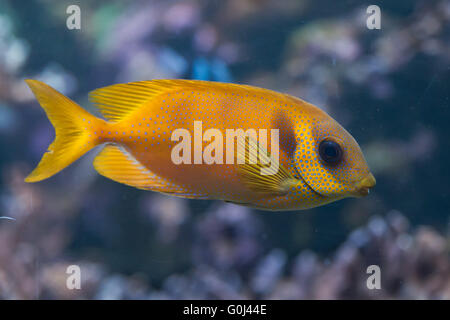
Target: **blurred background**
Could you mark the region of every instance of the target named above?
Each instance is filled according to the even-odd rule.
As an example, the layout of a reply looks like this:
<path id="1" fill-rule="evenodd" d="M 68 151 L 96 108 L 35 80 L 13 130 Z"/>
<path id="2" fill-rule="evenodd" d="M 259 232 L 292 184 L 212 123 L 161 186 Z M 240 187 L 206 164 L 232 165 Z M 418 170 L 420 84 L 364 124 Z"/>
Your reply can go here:
<path id="1" fill-rule="evenodd" d="M 14 1 L 2 0 L 0 6 L 0 215 L 14 219 L 0 219 L 0 299 L 7 299 L 322 299 L 450 299 L 450 143 L 450 1 L 380 1 L 246 0 L 54 1 L 44 0 Z M 103 178 L 91 166 L 97 149 L 54 177 L 38 184 L 24 184 L 23 179 L 35 166 L 54 136 L 53 128 L 24 82 L 27 77 L 42 80 L 78 102 L 89 111 L 98 114 L 87 100 L 89 90 L 115 83 L 162 78 L 187 78 L 251 84 L 298 96 L 326 110 L 352 134 L 360 144 L 377 179 L 377 186 L 369 196 L 361 199 L 349 199 L 302 212 L 264 212 L 220 202 L 186 200 L 137 190 Z M 381 7 L 381 30 L 370 30 L 366 27 L 367 7 L 375 3 Z M 66 27 L 67 7 L 75 3 L 81 8 L 81 30 L 70 30 Z M 68 290 L 66 268 L 73 263 L 81 268 L 81 290 Z M 368 266 L 374 264 L 381 267 L 381 290 L 369 290 L 366 285 Z"/>

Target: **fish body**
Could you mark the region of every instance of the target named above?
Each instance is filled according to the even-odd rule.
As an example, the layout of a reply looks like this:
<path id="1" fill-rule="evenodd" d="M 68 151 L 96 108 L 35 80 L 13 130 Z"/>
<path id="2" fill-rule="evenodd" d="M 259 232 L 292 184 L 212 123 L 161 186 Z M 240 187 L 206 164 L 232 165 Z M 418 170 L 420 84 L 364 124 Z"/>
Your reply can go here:
<path id="1" fill-rule="evenodd" d="M 42 82 L 27 79 L 28 84 L 40 102 L 55 127 L 56 137 L 36 169 L 25 180 L 29 182 L 40 181 L 58 172 L 95 146 L 105 144 L 104 148 L 94 160 L 94 166 L 99 173 L 115 181 L 146 190 L 150 190 L 187 198 L 217 199 L 268 210 L 293 210 L 310 208 L 351 196 L 365 195 L 375 182 L 358 145 L 351 135 L 322 110 L 302 100 L 289 95 L 251 86 L 192 80 L 156 80 L 114 85 L 92 91 L 90 98 L 107 120 L 96 118 L 67 98 Z M 340 156 L 338 164 L 329 160 Z M 271 172 L 262 175 L 264 168 Z M 240 141 L 239 133 L 245 133 Z M 252 155 L 254 162 L 248 161 Z"/>

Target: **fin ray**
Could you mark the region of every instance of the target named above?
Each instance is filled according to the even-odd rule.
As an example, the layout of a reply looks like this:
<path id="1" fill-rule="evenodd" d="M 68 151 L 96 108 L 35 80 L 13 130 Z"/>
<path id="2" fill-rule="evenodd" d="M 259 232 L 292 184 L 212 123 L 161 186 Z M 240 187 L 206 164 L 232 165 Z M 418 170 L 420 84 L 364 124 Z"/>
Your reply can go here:
<path id="1" fill-rule="evenodd" d="M 124 84 L 117 84 L 94 90 L 90 94 L 90 100 L 96 105 L 99 110 L 108 120 L 116 122 L 121 120 L 146 103 L 153 99 L 156 95 L 175 87 L 180 86 L 181 80 L 152 80 L 146 81 L 132 82 Z"/>
<path id="2" fill-rule="evenodd" d="M 173 90 L 191 88 L 191 89 L 208 88 L 212 86 L 216 89 L 218 88 L 255 90 L 262 92 L 266 92 L 269 90 L 246 85 L 240 85 L 229 83 L 214 82 L 213 84 L 207 81 L 175 79 L 169 80 L 162 79 L 160 80 L 152 80 L 133 82 L 121 84 L 117 84 L 97 89 L 91 92 L 89 96 L 91 102 L 95 104 L 104 117 L 113 122 L 119 121 L 131 114 L 145 104 L 149 102 L 157 96 L 163 93 Z"/>
<path id="3" fill-rule="evenodd" d="M 152 172 L 144 166 L 127 151 L 121 147 L 112 144 L 108 144 L 104 148 L 96 157 L 94 160 L 94 167 L 98 173 L 114 181 L 134 187 L 139 189 L 155 191 L 171 195 L 188 198 L 200 198 L 205 197 L 205 195 L 195 194 L 184 188 L 168 181 Z"/>
<path id="4" fill-rule="evenodd" d="M 163 185 L 158 179 L 158 177 L 144 167 L 127 152 L 116 145 L 108 144 L 102 150 L 95 158 L 93 164 L 98 173 L 114 181 L 141 189 L 147 190 L 151 186 L 158 187 Z"/>
<path id="5" fill-rule="evenodd" d="M 249 136 L 245 139 L 237 139 L 238 143 L 237 154 L 238 158 L 244 164 L 237 164 L 238 172 L 241 176 L 245 185 L 251 190 L 258 193 L 273 195 L 286 195 L 291 186 L 296 184 L 297 180 L 280 164 L 277 161 L 271 154 L 266 151 L 264 147 L 252 138 Z M 268 167 L 267 164 L 272 164 L 276 163 L 277 170 L 273 170 L 272 166 Z M 256 163 L 251 163 L 250 159 L 257 159 Z"/>
<path id="6" fill-rule="evenodd" d="M 46 113 L 55 130 L 55 138 L 43 155 L 37 167 L 25 179 L 26 182 L 35 182 L 43 180 L 57 173 L 72 163 L 92 148 L 96 146 L 100 141 L 93 137 L 91 127 L 100 128 L 106 125 L 104 120 L 96 118 L 78 105 L 73 101 L 41 81 L 28 79 L 25 80 Z"/>

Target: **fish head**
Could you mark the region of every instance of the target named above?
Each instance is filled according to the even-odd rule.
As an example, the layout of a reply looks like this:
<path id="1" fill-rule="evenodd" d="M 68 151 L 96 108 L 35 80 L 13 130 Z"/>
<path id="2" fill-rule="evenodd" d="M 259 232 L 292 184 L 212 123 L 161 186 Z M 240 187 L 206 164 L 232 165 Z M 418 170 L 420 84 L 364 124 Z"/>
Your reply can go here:
<path id="1" fill-rule="evenodd" d="M 319 110 L 308 116 L 304 117 L 304 121 L 298 121 L 299 125 L 296 129 L 296 148 L 294 154 L 294 163 L 304 182 L 317 193 L 326 198 L 335 200 L 347 197 L 359 197 L 368 195 L 371 188 L 375 186 L 376 182 L 374 177 L 370 171 L 360 147 L 353 137 L 336 121 L 323 111 Z"/>

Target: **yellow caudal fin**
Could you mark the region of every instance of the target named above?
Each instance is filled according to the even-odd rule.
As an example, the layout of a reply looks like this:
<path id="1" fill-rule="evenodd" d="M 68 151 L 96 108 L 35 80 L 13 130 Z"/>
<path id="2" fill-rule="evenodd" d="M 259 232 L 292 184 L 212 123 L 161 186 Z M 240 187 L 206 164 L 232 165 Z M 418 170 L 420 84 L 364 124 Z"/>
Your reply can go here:
<path id="1" fill-rule="evenodd" d="M 25 180 L 27 182 L 35 182 L 43 180 L 54 175 L 72 163 L 92 148 L 102 142 L 94 132 L 100 132 L 108 124 L 103 120 L 95 117 L 83 109 L 77 104 L 54 89 L 42 82 L 35 80 L 25 80 L 46 113 L 55 130 L 55 138 L 44 154 L 38 165 Z"/>

